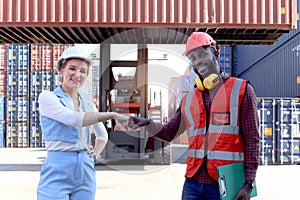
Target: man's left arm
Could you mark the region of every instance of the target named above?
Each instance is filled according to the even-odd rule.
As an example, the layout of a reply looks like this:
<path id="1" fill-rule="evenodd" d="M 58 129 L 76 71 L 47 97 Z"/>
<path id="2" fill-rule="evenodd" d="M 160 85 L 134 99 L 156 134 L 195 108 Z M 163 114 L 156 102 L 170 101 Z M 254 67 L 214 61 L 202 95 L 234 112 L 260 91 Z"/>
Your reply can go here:
<path id="1" fill-rule="evenodd" d="M 256 94 L 254 89 L 252 85 L 248 83 L 246 87 L 245 95 L 243 100 L 241 109 L 240 128 L 244 143 L 244 152 L 245 174 L 245 180 L 250 181 L 255 180 L 256 176 L 256 172 L 259 164 L 259 140 L 260 142 L 259 133 L 259 120 L 258 116 L 257 103 Z"/>
<path id="2" fill-rule="evenodd" d="M 240 189 L 236 195 L 235 200 L 242 198 L 243 199 L 250 199 L 250 195 L 252 190 L 252 181 L 254 181 L 256 177 L 256 174 L 259 163 L 259 121 L 257 109 L 257 103 L 255 91 L 251 84 L 247 83 L 246 89 L 243 101 L 242 101 L 240 117 L 240 129 L 242 136 L 244 144 L 244 155 L 245 177 L 245 185 Z"/>

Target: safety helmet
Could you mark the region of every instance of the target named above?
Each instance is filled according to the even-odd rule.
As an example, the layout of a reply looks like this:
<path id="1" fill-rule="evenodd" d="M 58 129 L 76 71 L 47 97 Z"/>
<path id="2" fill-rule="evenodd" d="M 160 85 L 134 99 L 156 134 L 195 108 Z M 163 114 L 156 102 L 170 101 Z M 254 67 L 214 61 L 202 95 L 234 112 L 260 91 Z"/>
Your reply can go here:
<path id="1" fill-rule="evenodd" d="M 199 47 L 204 46 L 209 46 L 217 43 L 216 42 L 209 34 L 208 34 L 204 32 L 193 32 L 189 37 L 186 44 L 186 49 L 184 53 L 183 54 L 185 57 L 191 51 Z M 219 52 L 218 46 L 217 49 Z"/>
<path id="2" fill-rule="evenodd" d="M 77 46 L 72 46 L 74 47 L 67 48 L 62 54 L 59 58 L 56 64 L 56 69 L 59 71 L 61 67 L 63 61 L 66 60 L 73 58 L 76 58 L 81 59 L 87 62 L 89 65 L 89 66 L 94 62 L 90 59 L 89 55 L 86 50 L 83 49 Z"/>

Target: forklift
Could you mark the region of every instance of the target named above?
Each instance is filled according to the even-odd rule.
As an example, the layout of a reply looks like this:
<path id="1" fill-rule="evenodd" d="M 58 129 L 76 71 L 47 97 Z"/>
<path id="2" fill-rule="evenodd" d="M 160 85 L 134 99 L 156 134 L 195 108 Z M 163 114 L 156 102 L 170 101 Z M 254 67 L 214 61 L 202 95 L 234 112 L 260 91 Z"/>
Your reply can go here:
<path id="1" fill-rule="evenodd" d="M 159 115 L 161 107 L 159 106 L 155 106 L 151 107 L 151 103 L 148 103 L 148 49 L 146 44 L 137 44 L 137 60 L 130 61 L 114 60 L 110 60 L 111 46 L 110 44 L 100 44 L 100 64 L 99 95 L 99 111 L 104 112 L 111 111 L 138 117 L 150 118 L 154 121 L 161 122 L 161 117 Z M 147 136 L 146 128 L 143 127 L 136 130 L 130 130 L 125 127 L 120 128 L 115 120 L 111 120 L 105 123 L 108 133 L 108 142 L 104 150 L 101 155 L 102 164 L 143 164 L 166 165 L 170 165 L 170 152 L 171 148 L 169 143 Z M 114 74 L 115 69 L 121 69 L 126 68 L 131 70 L 134 74 L 128 75 Z"/>

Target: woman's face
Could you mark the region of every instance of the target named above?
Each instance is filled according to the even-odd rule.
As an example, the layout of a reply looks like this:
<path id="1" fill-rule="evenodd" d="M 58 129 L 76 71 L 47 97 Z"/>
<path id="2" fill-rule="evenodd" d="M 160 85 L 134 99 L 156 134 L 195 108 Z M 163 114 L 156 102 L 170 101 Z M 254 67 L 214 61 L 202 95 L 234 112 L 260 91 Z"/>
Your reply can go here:
<path id="1" fill-rule="evenodd" d="M 84 61 L 80 59 L 71 59 L 67 61 L 66 60 L 65 66 L 60 71 L 62 78 L 62 84 L 65 88 L 72 89 L 78 88 L 82 86 L 84 83 L 88 75 L 88 64 Z"/>

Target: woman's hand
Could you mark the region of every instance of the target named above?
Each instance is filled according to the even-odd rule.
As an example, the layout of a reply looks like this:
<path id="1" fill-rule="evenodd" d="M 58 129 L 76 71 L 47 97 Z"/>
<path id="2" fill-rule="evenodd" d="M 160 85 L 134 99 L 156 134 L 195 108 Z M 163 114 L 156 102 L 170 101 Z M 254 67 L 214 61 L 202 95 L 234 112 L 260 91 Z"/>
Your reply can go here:
<path id="1" fill-rule="evenodd" d="M 147 119 L 148 118 L 135 117 L 131 116 L 130 118 L 129 125 L 130 128 L 135 129 L 146 126 L 150 124 L 151 120 Z"/>
<path id="2" fill-rule="evenodd" d="M 113 118 L 117 121 L 123 126 L 128 127 L 130 116 L 125 115 L 114 112 L 113 113 Z"/>
<path id="3" fill-rule="evenodd" d="M 94 157 L 95 160 L 97 160 L 105 147 L 105 146 L 107 142 L 104 141 L 100 139 L 96 139 L 95 142 L 95 146 L 94 148 L 91 144 L 89 147 L 89 156 Z"/>

